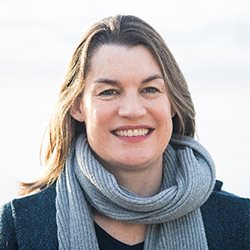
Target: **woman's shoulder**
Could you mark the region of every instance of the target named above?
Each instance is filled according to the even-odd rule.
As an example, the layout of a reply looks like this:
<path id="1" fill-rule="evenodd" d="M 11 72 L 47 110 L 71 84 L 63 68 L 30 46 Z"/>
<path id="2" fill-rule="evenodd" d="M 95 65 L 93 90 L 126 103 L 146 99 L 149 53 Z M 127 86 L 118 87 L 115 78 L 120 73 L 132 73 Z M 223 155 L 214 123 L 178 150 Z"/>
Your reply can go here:
<path id="1" fill-rule="evenodd" d="M 16 198 L 3 205 L 1 209 L 1 213 L 4 213 L 6 210 L 6 214 L 11 212 L 15 219 L 18 216 L 22 215 L 22 213 L 27 213 L 33 211 L 42 212 L 42 211 L 46 212 L 48 210 L 53 210 L 53 206 L 55 206 L 55 199 L 56 195 L 55 184 L 53 184 L 49 186 L 34 194 L 31 194 L 20 198 Z"/>
<path id="2" fill-rule="evenodd" d="M 242 214 L 245 214 L 249 216 L 250 203 L 250 199 L 237 196 L 237 195 L 227 192 L 222 189 L 223 183 L 224 182 L 218 181 L 217 180 L 213 191 L 211 195 L 207 201 L 202 207 L 203 210 L 211 210 L 215 211 L 216 210 L 221 211 L 221 212 L 226 214 L 231 211 L 236 210 L 234 211 L 246 212 Z"/>
<path id="3" fill-rule="evenodd" d="M 39 249 L 53 249 L 51 246 L 55 247 L 56 241 L 56 219 L 55 196 L 56 198 L 55 183 L 37 193 L 10 201 L 2 206 L 0 212 L 0 249 L 17 249 L 17 241 L 19 246 L 22 245 L 24 249 Z M 48 239 L 48 242 L 44 245 L 39 246 L 39 238 Z M 31 239 L 33 240 L 26 240 Z"/>
<path id="4" fill-rule="evenodd" d="M 12 204 L 13 203 L 9 202 L 0 207 L 0 249 L 18 249 L 18 245 L 16 235 L 15 225 L 14 224 Z"/>
<path id="5" fill-rule="evenodd" d="M 240 197 L 222 190 L 222 182 L 217 181 L 213 192 L 205 204 L 201 208 L 206 234 L 210 245 L 210 249 L 229 249 L 250 249 L 250 242 L 249 238 L 250 232 L 250 199 Z"/>
<path id="6" fill-rule="evenodd" d="M 48 206 L 54 204 L 56 195 L 56 187 L 55 182 L 54 184 L 47 186 L 49 187 L 44 188 L 38 192 L 19 198 L 12 200 L 11 202 L 15 208 L 26 209 L 33 209 L 37 206 L 41 207 Z"/>

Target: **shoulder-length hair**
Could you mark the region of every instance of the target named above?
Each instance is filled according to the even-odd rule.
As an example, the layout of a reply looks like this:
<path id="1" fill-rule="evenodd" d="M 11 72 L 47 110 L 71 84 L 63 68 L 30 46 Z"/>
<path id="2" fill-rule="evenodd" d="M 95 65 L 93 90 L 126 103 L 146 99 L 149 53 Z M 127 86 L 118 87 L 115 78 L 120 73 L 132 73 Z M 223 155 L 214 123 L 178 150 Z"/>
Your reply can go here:
<path id="1" fill-rule="evenodd" d="M 171 104 L 175 114 L 173 118 L 173 133 L 176 134 L 189 136 L 193 137 L 195 132 L 195 113 L 193 104 L 186 81 L 173 56 L 163 39 L 149 24 L 137 17 L 129 15 L 117 15 L 117 16 L 106 18 L 93 25 L 85 35 L 76 49 L 69 64 L 64 83 L 60 90 L 55 112 L 51 119 L 47 129 L 47 136 L 43 141 L 41 148 L 41 157 L 43 164 L 47 166 L 47 170 L 43 176 L 35 182 L 31 183 L 21 183 L 21 193 L 26 194 L 47 186 L 56 181 L 64 166 L 65 162 L 73 141 L 77 136 L 85 130 L 84 124 L 77 121 L 71 117 L 70 112 L 71 107 L 84 90 L 86 76 L 90 70 L 92 56 L 99 47 L 105 44 L 112 44 L 131 47 L 139 45 L 145 46 L 152 54 L 160 66 L 168 91 Z"/>

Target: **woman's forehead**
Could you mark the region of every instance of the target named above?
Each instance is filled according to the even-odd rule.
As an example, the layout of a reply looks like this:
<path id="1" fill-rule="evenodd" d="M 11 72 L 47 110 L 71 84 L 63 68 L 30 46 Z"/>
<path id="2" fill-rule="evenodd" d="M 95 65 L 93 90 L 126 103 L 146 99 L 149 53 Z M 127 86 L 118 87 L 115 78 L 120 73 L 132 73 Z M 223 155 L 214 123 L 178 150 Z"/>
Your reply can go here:
<path id="1" fill-rule="evenodd" d="M 139 73 L 147 72 L 148 76 L 157 74 L 161 76 L 161 69 L 158 63 L 155 58 L 152 54 L 149 49 L 144 46 L 140 45 L 132 47 L 125 46 L 121 45 L 107 44 L 109 45 L 104 45 L 100 46 L 96 52 L 92 56 L 89 70 L 88 75 L 99 75 L 104 74 L 102 77 L 106 77 L 105 74 L 120 75 L 122 74 L 134 72 L 134 73 L 138 72 Z"/>

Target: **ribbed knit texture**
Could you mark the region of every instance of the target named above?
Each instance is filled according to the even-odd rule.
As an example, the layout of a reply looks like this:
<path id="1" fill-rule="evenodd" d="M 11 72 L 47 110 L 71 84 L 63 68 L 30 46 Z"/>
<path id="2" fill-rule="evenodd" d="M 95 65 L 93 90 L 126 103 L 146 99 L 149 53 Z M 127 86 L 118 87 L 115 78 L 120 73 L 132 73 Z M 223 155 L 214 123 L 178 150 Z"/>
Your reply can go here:
<path id="1" fill-rule="evenodd" d="M 148 224 L 148 229 L 144 245 L 144 249 L 151 250 L 161 250 L 166 249 L 173 250 L 182 249 L 203 250 L 208 249 L 207 242 L 200 207 L 207 199 L 212 192 L 215 182 L 215 176 L 214 163 L 206 150 L 197 142 L 191 138 L 187 137 L 173 137 L 170 143 L 164 153 L 163 176 L 161 191 L 157 194 L 151 197 L 140 197 L 119 186 L 114 176 L 105 169 L 97 160 L 92 153 L 85 136 L 81 135 L 77 140 L 76 143 L 69 156 L 65 167 L 65 171 L 61 174 L 57 183 L 56 212 L 58 235 L 59 249 L 88 249 L 95 250 L 99 249 L 94 227 L 90 206 L 109 217 L 118 220 L 128 221 L 127 222 Z"/>

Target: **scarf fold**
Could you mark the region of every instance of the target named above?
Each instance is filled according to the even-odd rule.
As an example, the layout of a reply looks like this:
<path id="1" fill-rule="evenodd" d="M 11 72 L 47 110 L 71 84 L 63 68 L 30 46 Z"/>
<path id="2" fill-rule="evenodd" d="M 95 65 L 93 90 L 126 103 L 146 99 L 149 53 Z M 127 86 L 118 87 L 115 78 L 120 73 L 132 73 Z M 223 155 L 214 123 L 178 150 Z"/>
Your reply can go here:
<path id="1" fill-rule="evenodd" d="M 85 135 L 81 135 L 76 141 L 66 162 L 65 168 L 57 180 L 56 215 L 58 234 L 59 249 L 99 249 L 91 211 L 91 206 L 101 213 L 111 218 L 128 222 L 142 224 L 149 224 L 144 245 L 145 250 L 159 250 L 168 249 L 172 250 L 183 249 L 208 249 L 206 237 L 200 207 L 207 200 L 213 189 L 215 182 L 215 174 L 214 163 L 207 151 L 196 141 L 189 137 L 173 137 L 163 155 L 163 178 L 160 192 L 151 197 L 141 197 L 119 186 L 114 176 L 103 167 L 93 155 Z"/>

